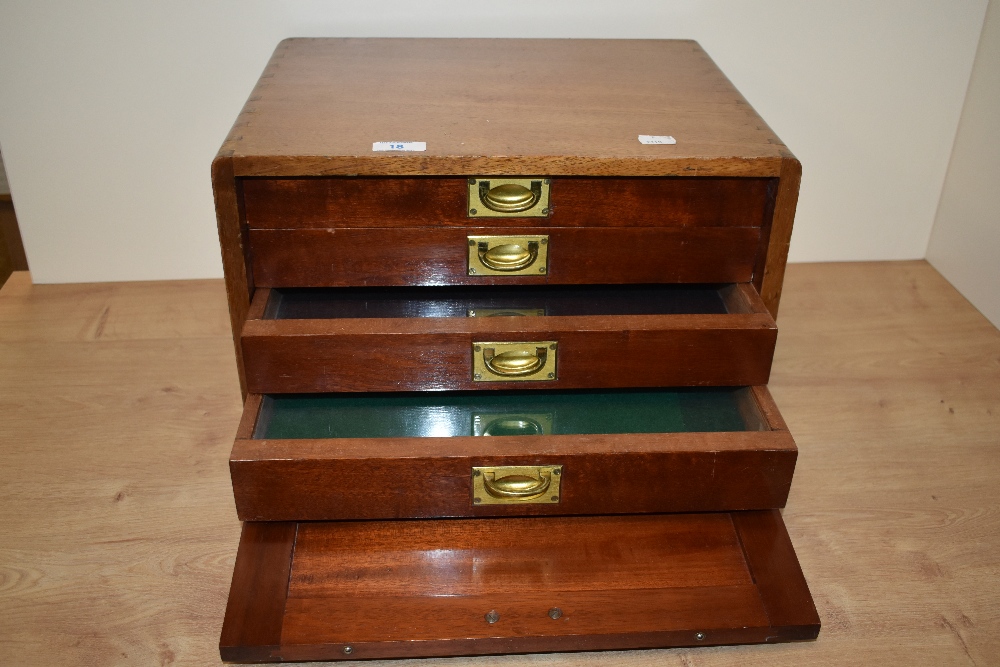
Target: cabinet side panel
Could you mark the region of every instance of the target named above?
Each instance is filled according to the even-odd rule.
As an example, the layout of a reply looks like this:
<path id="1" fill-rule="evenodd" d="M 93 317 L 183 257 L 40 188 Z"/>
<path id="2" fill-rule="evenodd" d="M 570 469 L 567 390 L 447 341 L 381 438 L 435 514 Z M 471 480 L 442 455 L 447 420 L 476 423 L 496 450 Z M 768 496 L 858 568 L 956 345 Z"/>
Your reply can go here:
<path id="1" fill-rule="evenodd" d="M 784 275 L 801 179 L 801 165 L 797 159 L 789 155 L 783 159 L 780 179 L 771 226 L 763 277 L 760 292 L 761 297 L 773 317 L 777 317 Z"/>
<path id="2" fill-rule="evenodd" d="M 242 226 L 237 183 L 234 176 L 231 156 L 220 155 L 212 163 L 212 179 L 226 288 L 238 370 L 242 396 L 246 397 L 247 392 L 243 359 L 239 337 L 249 306 L 254 287 L 245 251 L 248 246 Z"/>

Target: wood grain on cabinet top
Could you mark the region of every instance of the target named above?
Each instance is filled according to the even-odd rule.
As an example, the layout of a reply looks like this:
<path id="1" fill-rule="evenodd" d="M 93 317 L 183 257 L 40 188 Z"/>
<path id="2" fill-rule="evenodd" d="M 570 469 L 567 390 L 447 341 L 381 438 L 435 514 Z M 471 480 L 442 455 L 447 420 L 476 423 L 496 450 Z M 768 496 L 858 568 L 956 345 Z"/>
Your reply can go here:
<path id="1" fill-rule="evenodd" d="M 356 39 L 306 38 L 281 41 L 218 155 L 233 158 L 235 176 L 502 174 L 547 175 L 682 175 L 779 176 L 783 159 L 795 159 L 694 40 L 456 39 Z M 382 153 L 371 150 L 375 141 L 423 141 L 426 152 Z M 677 145 L 642 145 L 638 135 L 671 135 Z"/>

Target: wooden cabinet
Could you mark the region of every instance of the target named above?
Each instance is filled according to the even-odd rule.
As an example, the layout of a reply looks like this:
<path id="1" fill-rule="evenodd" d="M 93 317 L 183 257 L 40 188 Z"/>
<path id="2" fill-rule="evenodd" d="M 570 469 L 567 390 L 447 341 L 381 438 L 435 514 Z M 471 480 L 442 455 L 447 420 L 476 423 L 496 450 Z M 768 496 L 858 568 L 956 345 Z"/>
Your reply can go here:
<path id="1" fill-rule="evenodd" d="M 237 360 L 246 403 L 230 462 L 237 509 L 244 526 L 220 647 L 224 659 L 238 661 L 329 660 L 786 641 L 816 637 L 820 623 L 779 514 L 792 482 L 797 449 L 766 389 L 777 334 L 776 315 L 799 181 L 800 165 L 693 41 L 292 39 L 281 42 L 213 164 L 213 181 Z M 421 150 L 375 151 L 375 142 L 424 142 Z M 639 135 L 671 135 L 676 143 L 642 143 Z"/>

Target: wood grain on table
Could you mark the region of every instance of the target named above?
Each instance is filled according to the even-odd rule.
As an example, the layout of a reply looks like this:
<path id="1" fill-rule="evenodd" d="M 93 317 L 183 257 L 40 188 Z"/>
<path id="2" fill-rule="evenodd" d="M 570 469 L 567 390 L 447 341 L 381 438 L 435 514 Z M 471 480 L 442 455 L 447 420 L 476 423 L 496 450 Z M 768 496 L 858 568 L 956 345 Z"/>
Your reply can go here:
<path id="1" fill-rule="evenodd" d="M 242 409 L 222 281 L 31 286 L 26 273 L 15 273 L 0 293 L 0 553 L 0 663 L 15 665 L 218 665 L 218 641 L 240 532 L 226 464 Z M 414 666 L 594 667 L 901 664 L 947 666 L 1000 665 L 1000 334 L 925 262 L 793 265 L 787 271 L 771 390 L 799 447 L 799 459 L 784 519 L 824 625 L 818 641 L 783 645 L 422 660 Z"/>

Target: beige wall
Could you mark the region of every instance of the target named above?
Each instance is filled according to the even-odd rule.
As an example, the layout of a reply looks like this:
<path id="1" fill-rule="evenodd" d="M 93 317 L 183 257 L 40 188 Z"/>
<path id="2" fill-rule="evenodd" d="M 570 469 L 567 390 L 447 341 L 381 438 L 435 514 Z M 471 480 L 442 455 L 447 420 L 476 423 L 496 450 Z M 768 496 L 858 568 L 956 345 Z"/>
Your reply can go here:
<path id="1" fill-rule="evenodd" d="M 790 257 L 796 261 L 923 258 L 973 61 L 987 0 L 842 0 L 823 2 L 792 0 L 511 0 L 499 4 L 451 0 L 346 2 L 331 0 L 236 0 L 153 2 L 107 0 L 97 3 L 5 0 L 0 6 L 0 140 L 34 279 L 40 282 L 182 278 L 221 275 L 208 166 L 277 41 L 289 36 L 491 36 L 697 39 L 802 161 L 805 173 Z"/>
<path id="2" fill-rule="evenodd" d="M 996 326 L 1000 328 L 1000 2 L 993 0 L 988 10 L 951 159 L 927 253 L 928 260 Z"/>

